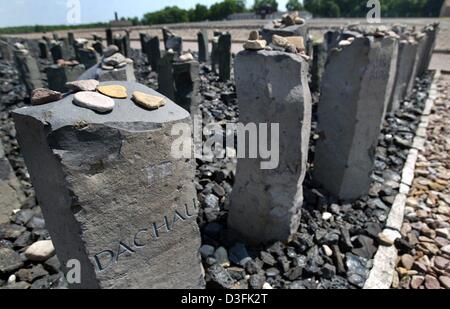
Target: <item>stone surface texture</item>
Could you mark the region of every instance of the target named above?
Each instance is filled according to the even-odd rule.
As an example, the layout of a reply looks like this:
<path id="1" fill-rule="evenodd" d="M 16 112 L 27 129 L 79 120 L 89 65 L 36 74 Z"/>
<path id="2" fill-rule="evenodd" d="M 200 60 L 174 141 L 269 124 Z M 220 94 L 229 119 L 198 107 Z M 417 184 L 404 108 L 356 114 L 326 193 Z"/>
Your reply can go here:
<path id="1" fill-rule="evenodd" d="M 371 181 L 371 174 L 374 168 L 375 150 L 388 101 L 392 90 L 397 57 L 393 50 L 397 47 L 395 40 L 389 38 L 385 39 L 356 38 L 351 45 L 331 54 L 328 61 L 322 85 L 322 93 L 318 113 L 318 130 L 319 138 L 316 147 L 314 178 L 327 191 L 339 198 L 345 200 L 354 200 L 368 193 Z"/>
<path id="2" fill-rule="evenodd" d="M 271 123 L 278 123 L 280 132 L 279 141 L 279 165 L 273 169 L 261 170 L 261 164 L 263 160 L 259 157 L 255 159 L 239 159 L 236 175 L 236 182 L 232 192 L 228 224 L 230 228 L 236 231 L 249 243 L 268 243 L 279 240 L 286 241 L 296 232 L 300 224 L 301 208 L 303 201 L 302 183 L 305 175 L 310 130 L 311 112 L 311 96 L 307 80 L 308 65 L 300 56 L 283 52 L 263 51 L 242 51 L 236 58 L 235 69 L 237 93 L 240 111 L 240 122 L 244 124 L 253 123 L 267 123 L 270 129 Z"/>
<path id="3" fill-rule="evenodd" d="M 58 257 L 64 267 L 69 259 L 77 259 L 81 262 L 82 284 L 72 284 L 72 288 L 200 288 L 204 285 L 200 261 L 200 235 L 196 220 L 196 205 L 194 183 L 194 164 L 192 160 L 172 158 L 171 145 L 176 137 L 171 135 L 172 126 L 180 123 L 189 127 L 191 121 L 188 113 L 166 98 L 167 105 L 155 111 L 145 111 L 133 103 L 130 97 L 125 100 L 116 100 L 117 107 L 108 115 L 101 115 L 87 109 L 80 108 L 72 104 L 73 94 L 60 101 L 42 106 L 16 110 L 13 115 L 22 151 Z M 161 95 L 142 85 L 124 82 L 108 82 L 100 85 L 119 84 L 129 89 L 129 96 L 136 90 L 157 96 Z"/>
<path id="4" fill-rule="evenodd" d="M 20 188 L 20 184 L 8 160 L 5 156 L 2 142 L 0 142 L 0 224 L 9 222 L 9 218 L 13 210 L 20 208 L 23 201 L 24 201 L 25 197 L 22 190 Z"/>

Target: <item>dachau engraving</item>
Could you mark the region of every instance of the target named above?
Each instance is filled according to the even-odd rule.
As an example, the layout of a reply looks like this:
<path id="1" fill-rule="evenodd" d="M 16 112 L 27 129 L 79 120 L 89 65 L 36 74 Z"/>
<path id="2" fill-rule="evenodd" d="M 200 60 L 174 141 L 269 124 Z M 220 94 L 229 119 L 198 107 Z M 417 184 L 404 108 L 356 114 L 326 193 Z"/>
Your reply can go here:
<path id="1" fill-rule="evenodd" d="M 93 260 L 96 268 L 96 272 L 103 272 L 114 266 L 114 264 L 119 263 L 121 258 L 130 257 L 138 252 L 139 249 L 142 249 L 150 245 L 152 241 L 157 241 L 162 237 L 167 236 L 180 224 L 181 224 L 187 220 L 195 218 L 198 207 L 196 200 L 193 200 L 192 206 L 184 205 L 181 210 L 176 210 L 172 213 L 165 215 L 160 221 L 150 223 L 147 227 L 137 230 L 135 234 L 121 240 L 117 241 L 117 246 L 114 248 L 108 248 L 94 255 Z"/>

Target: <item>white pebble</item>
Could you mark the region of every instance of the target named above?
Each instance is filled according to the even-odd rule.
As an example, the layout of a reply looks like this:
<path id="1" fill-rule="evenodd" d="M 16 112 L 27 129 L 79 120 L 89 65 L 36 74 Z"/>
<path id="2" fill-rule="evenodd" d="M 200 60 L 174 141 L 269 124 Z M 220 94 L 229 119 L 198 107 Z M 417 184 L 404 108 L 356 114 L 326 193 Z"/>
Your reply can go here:
<path id="1" fill-rule="evenodd" d="M 322 214 L 322 219 L 325 221 L 331 220 L 330 219 L 334 216 L 330 213 L 326 212 Z"/>

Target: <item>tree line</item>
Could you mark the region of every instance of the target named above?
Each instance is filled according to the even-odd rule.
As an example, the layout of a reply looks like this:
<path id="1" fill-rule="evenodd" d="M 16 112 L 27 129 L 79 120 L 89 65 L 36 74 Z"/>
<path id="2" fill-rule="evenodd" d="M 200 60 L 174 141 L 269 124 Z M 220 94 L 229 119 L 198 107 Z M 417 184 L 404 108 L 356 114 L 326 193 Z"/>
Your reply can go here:
<path id="1" fill-rule="evenodd" d="M 381 15 L 384 17 L 438 17 L 442 6 L 445 0 L 380 0 L 381 8 Z M 368 12 L 367 1 L 363 0 L 303 0 L 303 7 L 317 17 L 364 17 Z M 294 2 L 298 2 L 298 0 L 290 0 Z"/>
<path id="2" fill-rule="evenodd" d="M 236 13 L 252 12 L 259 13 L 271 7 L 273 13 L 279 10 L 295 11 L 296 10 L 307 10 L 316 17 L 365 17 L 369 10 L 366 0 L 289 0 L 284 8 L 279 8 L 277 0 L 254 0 L 253 6 L 249 9 L 247 9 L 245 0 L 225 0 L 214 4 L 209 9 L 206 5 L 197 4 L 194 8 L 186 10 L 175 6 L 167 7 L 162 10 L 145 14 L 142 23 L 151 25 L 152 24 L 183 22 L 192 22 L 208 20 L 221 20 L 225 19 L 230 15 Z M 380 0 L 381 8 L 381 13 L 383 17 L 438 17 L 442 6 L 445 0 Z"/>
<path id="3" fill-rule="evenodd" d="M 278 11 L 296 11 L 307 10 L 316 17 L 365 17 L 369 10 L 367 7 L 367 0 L 289 0 L 284 8 L 279 7 L 277 0 L 254 0 L 253 4 L 251 8 L 247 8 L 246 4 L 246 0 L 223 0 L 213 4 L 209 7 L 199 4 L 190 9 L 183 9 L 176 6 L 168 6 L 161 10 L 147 13 L 141 18 L 136 17 L 130 18 L 122 18 L 122 20 L 128 20 L 134 25 L 148 25 L 172 23 L 195 22 L 209 20 L 213 21 L 226 19 L 230 15 L 236 13 L 254 12 L 258 14 L 265 14 Z M 435 17 L 439 16 L 440 10 L 445 0 L 380 0 L 381 8 L 381 13 L 383 17 Z M 12 27 L 0 29 L 0 34 L 11 33 L 39 32 L 83 28 L 108 27 L 107 23 L 95 23 L 95 24 L 68 26 L 64 25 L 56 26 L 34 26 Z"/>

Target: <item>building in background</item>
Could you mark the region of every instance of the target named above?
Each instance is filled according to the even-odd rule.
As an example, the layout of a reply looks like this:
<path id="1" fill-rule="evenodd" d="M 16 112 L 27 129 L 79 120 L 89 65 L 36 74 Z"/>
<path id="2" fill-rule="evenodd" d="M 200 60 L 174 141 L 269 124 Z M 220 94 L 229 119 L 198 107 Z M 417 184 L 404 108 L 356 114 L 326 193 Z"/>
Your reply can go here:
<path id="1" fill-rule="evenodd" d="M 443 4 L 443 6 L 441 10 L 440 17 L 450 17 L 450 0 L 446 0 Z"/>

